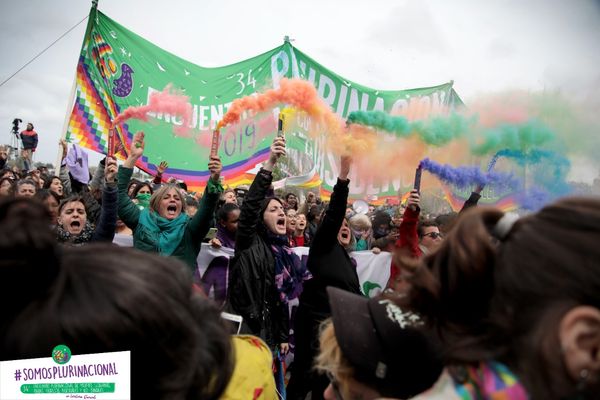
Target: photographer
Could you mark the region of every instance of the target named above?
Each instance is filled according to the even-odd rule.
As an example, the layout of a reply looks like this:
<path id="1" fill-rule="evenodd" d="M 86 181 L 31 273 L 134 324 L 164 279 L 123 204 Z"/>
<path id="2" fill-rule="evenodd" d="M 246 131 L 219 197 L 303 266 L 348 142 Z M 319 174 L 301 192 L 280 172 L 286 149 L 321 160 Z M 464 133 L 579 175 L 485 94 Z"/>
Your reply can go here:
<path id="1" fill-rule="evenodd" d="M 23 170 L 29 171 L 31 166 L 32 160 L 32 155 L 35 151 L 37 147 L 38 141 L 38 135 L 36 131 L 34 131 L 34 127 L 32 123 L 27 123 L 27 129 L 21 132 L 20 137 L 22 141 L 22 148 Z"/>

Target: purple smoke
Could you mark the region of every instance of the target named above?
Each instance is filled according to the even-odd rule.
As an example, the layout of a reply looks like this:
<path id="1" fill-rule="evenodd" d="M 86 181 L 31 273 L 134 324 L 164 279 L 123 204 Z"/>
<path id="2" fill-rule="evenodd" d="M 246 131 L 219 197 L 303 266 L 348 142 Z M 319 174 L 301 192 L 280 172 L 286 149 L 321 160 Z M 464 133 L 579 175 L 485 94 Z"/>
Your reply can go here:
<path id="1" fill-rule="evenodd" d="M 519 180 L 512 175 L 498 172 L 491 172 L 485 173 L 481 171 L 479 167 L 473 166 L 463 166 L 455 167 L 445 164 L 440 164 L 429 159 L 425 158 L 420 162 L 420 166 L 424 169 L 436 176 L 442 181 L 460 188 L 465 188 L 474 185 L 503 187 L 507 187 L 515 189 L 522 186 Z"/>

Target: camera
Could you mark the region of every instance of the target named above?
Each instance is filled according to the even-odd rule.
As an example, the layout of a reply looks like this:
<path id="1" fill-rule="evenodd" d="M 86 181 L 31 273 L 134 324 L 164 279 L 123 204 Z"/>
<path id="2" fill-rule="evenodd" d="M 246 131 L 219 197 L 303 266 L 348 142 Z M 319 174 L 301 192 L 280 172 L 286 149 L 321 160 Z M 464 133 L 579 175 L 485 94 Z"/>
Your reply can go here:
<path id="1" fill-rule="evenodd" d="M 15 118 L 12 123 L 13 123 L 13 125 L 12 132 L 16 135 L 18 135 L 19 131 L 19 124 L 23 122 L 22 119 L 18 118 Z"/>

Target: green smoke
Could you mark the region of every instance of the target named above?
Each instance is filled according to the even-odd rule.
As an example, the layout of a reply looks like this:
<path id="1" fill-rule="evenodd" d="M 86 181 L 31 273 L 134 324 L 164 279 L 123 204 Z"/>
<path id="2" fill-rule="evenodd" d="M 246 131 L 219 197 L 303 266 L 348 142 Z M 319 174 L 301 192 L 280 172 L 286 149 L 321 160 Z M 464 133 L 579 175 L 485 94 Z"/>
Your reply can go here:
<path id="1" fill-rule="evenodd" d="M 413 129 L 410 122 L 405 117 L 399 116 L 393 116 L 381 111 L 353 111 L 347 118 L 348 122 L 368 126 L 394 134 L 400 137 L 406 137 L 411 134 Z"/>
<path id="2" fill-rule="evenodd" d="M 453 113 L 448 116 L 434 117 L 425 121 L 421 121 L 409 122 L 405 117 L 399 116 L 392 116 L 380 111 L 356 111 L 349 114 L 348 118 L 348 122 L 368 126 L 391 133 L 401 138 L 405 138 L 411 135 L 417 135 L 424 143 L 434 146 L 443 146 L 456 139 L 462 137 L 473 123 L 475 120 Z"/>
<path id="3" fill-rule="evenodd" d="M 555 140 L 556 136 L 554 132 L 538 120 L 532 119 L 522 124 L 503 124 L 495 128 L 485 130 L 481 132 L 481 139 L 476 141 L 472 146 L 472 154 L 477 155 L 491 154 L 503 149 L 525 151 L 529 149 L 538 148 Z"/>
<path id="4" fill-rule="evenodd" d="M 391 133 L 402 139 L 416 134 L 425 144 L 438 147 L 446 145 L 454 140 L 464 137 L 471 138 L 471 150 L 474 155 L 492 154 L 503 149 L 523 151 L 545 145 L 556 139 L 556 135 L 547 125 L 536 119 L 531 119 L 524 123 L 514 124 L 504 123 L 489 129 L 478 129 L 475 117 L 466 117 L 456 113 L 452 113 L 446 116 L 436 116 L 423 121 L 409 122 L 405 117 L 389 115 L 381 111 L 356 111 L 349 114 L 348 122 L 369 126 L 373 128 Z"/>

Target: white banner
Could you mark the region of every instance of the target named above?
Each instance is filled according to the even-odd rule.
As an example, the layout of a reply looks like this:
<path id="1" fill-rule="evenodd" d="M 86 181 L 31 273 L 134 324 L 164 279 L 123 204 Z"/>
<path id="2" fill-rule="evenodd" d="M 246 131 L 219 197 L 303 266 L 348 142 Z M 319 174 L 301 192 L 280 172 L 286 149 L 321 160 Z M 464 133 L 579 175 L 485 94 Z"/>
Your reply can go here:
<path id="1" fill-rule="evenodd" d="M 234 253 L 233 249 L 225 248 L 216 249 L 207 244 L 202 244 L 202 248 L 198 258 L 198 268 L 202 281 L 203 288 L 208 295 L 219 302 L 223 302 L 225 298 L 229 259 L 233 257 Z M 385 288 L 390 277 L 391 253 L 385 252 L 376 255 L 369 251 L 360 251 L 350 253 L 350 257 L 356 266 L 362 292 L 369 297 L 373 297 L 381 293 Z M 301 259 L 304 264 L 306 264 L 309 252 L 309 247 L 297 247 L 292 249 Z"/>
<path id="2" fill-rule="evenodd" d="M 225 300 L 229 260 L 234 256 L 234 250 L 224 247 L 216 249 L 204 242 L 197 259 L 198 271 L 202 281 L 202 286 L 206 294 L 220 303 Z M 369 251 L 357 251 L 349 254 L 356 266 L 362 292 L 369 297 L 375 297 L 385 289 L 390 276 L 390 270 L 392 255 L 386 251 L 376 255 Z M 305 265 L 310 251 L 308 247 L 297 247 L 292 249 L 302 260 Z M 132 236 L 115 238 L 114 243 L 129 247 L 133 245 Z"/>

